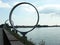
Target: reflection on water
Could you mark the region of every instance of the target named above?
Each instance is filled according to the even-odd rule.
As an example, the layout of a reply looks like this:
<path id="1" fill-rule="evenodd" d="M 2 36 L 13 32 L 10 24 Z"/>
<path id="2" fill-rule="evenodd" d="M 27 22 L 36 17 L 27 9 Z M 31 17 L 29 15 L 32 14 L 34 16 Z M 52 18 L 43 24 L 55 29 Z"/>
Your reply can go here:
<path id="1" fill-rule="evenodd" d="M 32 31 L 30 32 L 26 35 L 28 38 L 28 40 L 32 39 L 33 42 L 37 45 L 43 40 L 45 41 L 45 45 L 60 45 L 60 27 L 50 27 L 48 28 L 36 28 Z M 28 28 L 19 28 L 20 31 L 25 31 L 26 29 L 30 29 Z"/>

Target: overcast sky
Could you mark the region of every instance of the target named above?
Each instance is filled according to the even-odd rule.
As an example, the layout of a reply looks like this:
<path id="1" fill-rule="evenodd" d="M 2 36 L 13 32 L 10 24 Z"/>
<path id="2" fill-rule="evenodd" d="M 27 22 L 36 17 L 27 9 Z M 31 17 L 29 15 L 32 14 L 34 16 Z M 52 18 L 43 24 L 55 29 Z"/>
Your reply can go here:
<path id="1" fill-rule="evenodd" d="M 1 24 L 5 22 L 5 20 L 9 19 L 9 13 L 10 13 L 10 11 L 14 5 L 16 5 L 17 3 L 19 3 L 19 2 L 28 2 L 34 5 L 38 10 L 39 11 L 39 16 L 40 16 L 39 24 L 41 24 L 41 25 L 60 25 L 60 0 L 0 0 L 0 24 Z M 17 23 L 21 25 L 21 24 L 24 25 L 25 24 L 25 25 L 29 25 L 31 23 L 31 24 L 34 24 L 37 18 L 36 17 L 37 17 L 36 13 L 33 7 L 30 6 L 24 5 L 20 7 L 20 10 L 18 11 L 19 8 L 16 9 L 16 11 L 15 11 L 16 13 L 13 14 L 15 17 L 14 18 L 15 19 L 15 22 L 17 24 Z M 24 13 L 23 10 L 25 11 Z M 25 6 L 25 8 L 23 8 Z M 26 14 L 25 12 L 27 12 Z M 26 15 L 24 16 L 24 14 Z M 18 18 L 19 20 L 17 20 Z M 19 12 L 19 11 L 21 11 Z M 33 14 L 35 14 L 33 15 Z M 20 14 L 20 15 L 19 15 Z M 16 18 L 16 19 L 15 18 Z M 23 19 L 24 18 L 24 19 Z M 33 18 L 34 18 L 34 19 Z"/>

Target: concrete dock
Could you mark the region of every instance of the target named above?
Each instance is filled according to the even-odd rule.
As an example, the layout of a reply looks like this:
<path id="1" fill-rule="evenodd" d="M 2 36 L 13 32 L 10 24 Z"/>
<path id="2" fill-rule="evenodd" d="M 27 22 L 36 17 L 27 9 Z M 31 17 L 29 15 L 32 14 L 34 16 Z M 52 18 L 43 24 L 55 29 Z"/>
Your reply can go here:
<path id="1" fill-rule="evenodd" d="M 3 35 L 2 37 L 3 33 L 2 28 L 0 28 L 0 45 L 3 45 Z"/>
<path id="2" fill-rule="evenodd" d="M 3 29 L 2 28 L 0 28 L 0 45 L 5 45 L 6 44 L 7 45 L 8 42 L 7 41 L 4 43 L 4 40 L 6 40 L 5 35 L 6 35 L 7 38 L 8 38 L 10 45 L 25 45 L 17 39 L 16 37 L 13 36 L 11 33 L 8 32 L 7 30 L 4 30 L 4 32 L 3 32 Z M 4 32 L 5 32 L 5 35 L 4 35 Z M 3 35 L 4 35 L 4 36 Z"/>

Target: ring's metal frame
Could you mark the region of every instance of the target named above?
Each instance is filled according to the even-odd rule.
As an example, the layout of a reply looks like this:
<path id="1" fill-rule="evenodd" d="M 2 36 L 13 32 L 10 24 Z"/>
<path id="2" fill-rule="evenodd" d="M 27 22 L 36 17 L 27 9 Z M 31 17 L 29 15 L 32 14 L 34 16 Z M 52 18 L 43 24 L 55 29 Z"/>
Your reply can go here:
<path id="1" fill-rule="evenodd" d="M 38 25 L 39 19 L 39 13 L 36 7 L 30 3 L 26 2 L 23 2 L 19 3 L 12 8 L 9 15 L 9 21 L 11 25 L 14 29 L 15 30 L 16 30 L 22 34 L 24 36 L 29 32 L 33 30 L 33 28 L 34 30 L 37 25 Z M 22 32 L 17 30 L 12 23 L 12 18 L 11 20 L 12 14 L 14 10 L 17 6 L 22 5 L 23 4 L 27 4 L 32 6 L 32 8 L 33 6 L 37 13 L 37 21 L 35 26 L 34 24 L 34 27 L 28 31 L 26 32 Z"/>

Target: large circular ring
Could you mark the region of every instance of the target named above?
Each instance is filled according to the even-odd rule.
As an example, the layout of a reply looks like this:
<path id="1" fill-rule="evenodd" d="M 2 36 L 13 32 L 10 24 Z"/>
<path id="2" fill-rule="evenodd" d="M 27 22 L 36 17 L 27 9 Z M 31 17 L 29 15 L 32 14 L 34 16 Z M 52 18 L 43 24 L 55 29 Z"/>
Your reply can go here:
<path id="1" fill-rule="evenodd" d="M 22 2 L 20 3 L 19 3 L 12 8 L 9 15 L 9 21 L 14 30 L 17 30 L 14 26 L 12 22 L 12 18 L 11 20 L 12 14 L 13 12 L 16 7 L 23 4 L 27 4 L 32 6 L 32 8 L 33 6 L 36 11 L 37 13 L 37 21 L 35 25 L 34 24 L 33 28 L 28 31 L 26 32 L 29 32 L 33 30 L 34 29 L 36 29 L 34 28 L 38 25 L 39 19 L 39 13 L 36 7 L 30 3 L 26 2 Z M 21 32 L 21 31 L 20 30 L 20 32 Z"/>

